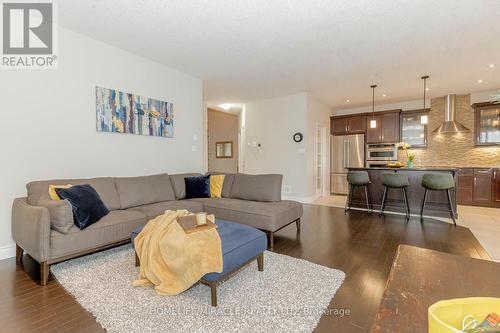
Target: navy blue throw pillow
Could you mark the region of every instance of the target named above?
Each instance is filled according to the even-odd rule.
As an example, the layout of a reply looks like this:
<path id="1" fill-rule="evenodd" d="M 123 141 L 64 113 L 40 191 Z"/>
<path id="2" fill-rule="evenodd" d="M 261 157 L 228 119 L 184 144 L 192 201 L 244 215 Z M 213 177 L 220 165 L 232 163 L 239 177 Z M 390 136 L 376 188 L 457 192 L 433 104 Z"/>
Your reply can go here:
<path id="1" fill-rule="evenodd" d="M 94 223 L 98 221 L 109 213 L 109 211 L 101 199 L 99 195 L 92 186 L 86 184 L 84 185 L 76 185 L 66 189 L 60 188 L 54 189 L 61 199 L 67 200 L 71 203 L 72 207 L 75 225 L 81 230 L 82 230 Z"/>
<path id="2" fill-rule="evenodd" d="M 205 176 L 193 177 L 184 177 L 185 182 L 186 196 L 187 199 L 192 198 L 206 198 L 210 197 L 210 175 Z"/>

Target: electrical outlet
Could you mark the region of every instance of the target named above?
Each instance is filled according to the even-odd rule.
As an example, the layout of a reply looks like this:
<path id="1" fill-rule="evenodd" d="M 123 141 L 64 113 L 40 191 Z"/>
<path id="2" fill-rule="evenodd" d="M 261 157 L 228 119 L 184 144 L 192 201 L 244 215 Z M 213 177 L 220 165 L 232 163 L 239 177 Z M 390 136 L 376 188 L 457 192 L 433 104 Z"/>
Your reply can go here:
<path id="1" fill-rule="evenodd" d="M 284 185 L 283 188 L 283 193 L 287 194 L 291 193 L 291 186 L 289 185 Z"/>

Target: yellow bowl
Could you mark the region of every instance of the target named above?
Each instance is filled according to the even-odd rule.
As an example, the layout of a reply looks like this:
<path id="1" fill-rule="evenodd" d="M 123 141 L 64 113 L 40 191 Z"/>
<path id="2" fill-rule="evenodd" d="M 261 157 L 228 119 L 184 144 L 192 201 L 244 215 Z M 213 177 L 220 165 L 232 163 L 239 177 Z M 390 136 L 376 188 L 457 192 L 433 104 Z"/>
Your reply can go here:
<path id="1" fill-rule="evenodd" d="M 465 298 L 440 301 L 430 306 L 428 312 L 429 333 L 462 333 L 462 321 L 467 315 L 471 315 L 480 324 L 489 314 L 494 312 L 500 315 L 500 298 L 474 297 L 469 298 Z"/>

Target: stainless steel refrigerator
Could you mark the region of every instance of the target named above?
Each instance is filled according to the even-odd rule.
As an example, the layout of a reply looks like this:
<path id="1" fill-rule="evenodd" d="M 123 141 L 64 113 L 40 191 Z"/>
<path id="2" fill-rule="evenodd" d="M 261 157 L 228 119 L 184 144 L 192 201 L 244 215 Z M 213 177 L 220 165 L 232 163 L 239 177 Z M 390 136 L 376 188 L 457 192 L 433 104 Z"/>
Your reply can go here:
<path id="1" fill-rule="evenodd" d="M 347 175 L 347 167 L 364 167 L 365 162 L 364 159 L 364 134 L 359 134 L 357 135 L 331 136 L 331 185 L 330 190 L 332 194 L 347 194 L 348 190 Z"/>

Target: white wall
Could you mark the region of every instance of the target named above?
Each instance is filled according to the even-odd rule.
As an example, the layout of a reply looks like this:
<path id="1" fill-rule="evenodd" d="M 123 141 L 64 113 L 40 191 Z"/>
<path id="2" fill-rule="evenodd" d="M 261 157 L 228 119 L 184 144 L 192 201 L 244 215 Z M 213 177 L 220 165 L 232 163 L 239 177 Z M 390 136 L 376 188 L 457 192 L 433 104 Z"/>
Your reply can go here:
<path id="1" fill-rule="evenodd" d="M 377 111 L 391 110 L 393 109 L 412 110 L 419 109 L 423 108 L 423 100 L 422 99 L 418 100 L 404 101 L 398 103 L 376 104 L 375 109 Z M 475 92 L 471 93 L 471 104 L 483 102 L 487 102 L 491 99 L 493 95 L 497 95 L 500 94 L 500 89 L 495 89 L 497 90 L 492 90 Z M 371 112 L 373 107 L 371 106 L 348 108 L 335 110 L 333 113 L 334 116 L 360 113 Z M 431 102 L 430 98 L 426 100 L 426 108 L 430 108 Z M 436 97 L 442 97 L 440 96 L 433 96 Z"/>
<path id="2" fill-rule="evenodd" d="M 322 153 L 323 157 L 323 168 L 322 172 L 323 184 L 323 195 L 328 194 L 330 191 L 329 181 L 330 139 L 330 116 L 332 111 L 330 107 L 324 104 L 308 93 L 307 100 L 307 122 L 308 126 L 307 131 L 307 159 L 306 182 L 306 191 L 304 195 L 309 202 L 316 194 L 316 185 L 315 181 L 316 173 L 316 154 L 318 153 L 316 145 L 316 131 L 318 127 L 324 129 L 323 144 L 323 149 Z"/>
<path id="3" fill-rule="evenodd" d="M 423 108 L 423 99 L 418 100 L 404 101 L 403 102 L 383 104 L 375 104 L 375 112 L 380 111 L 399 109 L 406 110 L 414 110 Z M 335 116 L 359 113 L 372 112 L 372 106 L 350 108 L 335 110 L 333 114 Z M 430 99 L 426 99 L 426 108 L 430 108 Z"/>
<path id="4" fill-rule="evenodd" d="M 55 70 L 3 70 L 0 75 L 1 102 L 0 139 L 1 144 L 0 185 L 2 192 L 0 200 L 0 254 L 8 252 L 6 247 L 12 244 L 10 228 L 11 205 L 14 198 L 26 195 L 25 184 L 32 180 L 73 177 L 118 176 L 144 175 L 162 172 L 172 173 L 194 171 L 202 171 L 205 137 L 202 133 L 203 111 L 202 81 L 159 64 L 64 29 L 59 28 L 59 68 Z M 173 139 L 134 135 L 96 132 L 95 115 L 95 85 L 112 88 L 174 103 L 175 134 Z M 192 151 L 192 146 L 196 146 L 197 151 Z"/>
<path id="5" fill-rule="evenodd" d="M 324 187 L 328 193 L 329 129 L 329 118 L 331 114 L 331 109 L 307 93 L 292 95 L 258 101 L 246 104 L 245 111 L 245 127 L 246 143 L 244 155 L 245 173 L 279 173 L 284 175 L 283 184 L 283 198 L 305 201 L 313 201 L 316 190 L 315 186 L 316 168 L 315 160 L 316 156 L 316 126 L 325 127 L 325 140 L 324 153 L 325 165 L 323 178 L 325 182 Z M 297 132 L 301 132 L 305 137 L 300 144 L 293 141 L 293 135 Z M 254 143 L 261 143 L 261 147 L 253 147 Z"/>
<path id="6" fill-rule="evenodd" d="M 283 184 L 284 188 L 290 186 L 290 191 L 282 194 L 287 197 L 303 197 L 306 192 L 306 186 L 305 177 L 306 173 L 307 103 L 307 93 L 293 95 L 257 101 L 246 104 L 245 109 L 245 131 L 246 143 L 244 160 L 245 164 L 245 173 L 255 174 L 262 173 L 278 173 L 284 175 Z M 300 143 L 295 143 L 292 138 L 295 132 L 302 132 L 305 139 Z M 261 147 L 253 147 L 253 143 L 260 143 Z"/>
<path id="7" fill-rule="evenodd" d="M 500 89 L 495 89 L 497 90 L 493 90 L 476 92 L 471 93 L 470 103 L 472 104 L 477 103 L 486 102 L 491 101 L 494 95 L 496 97 L 500 95 Z"/>

